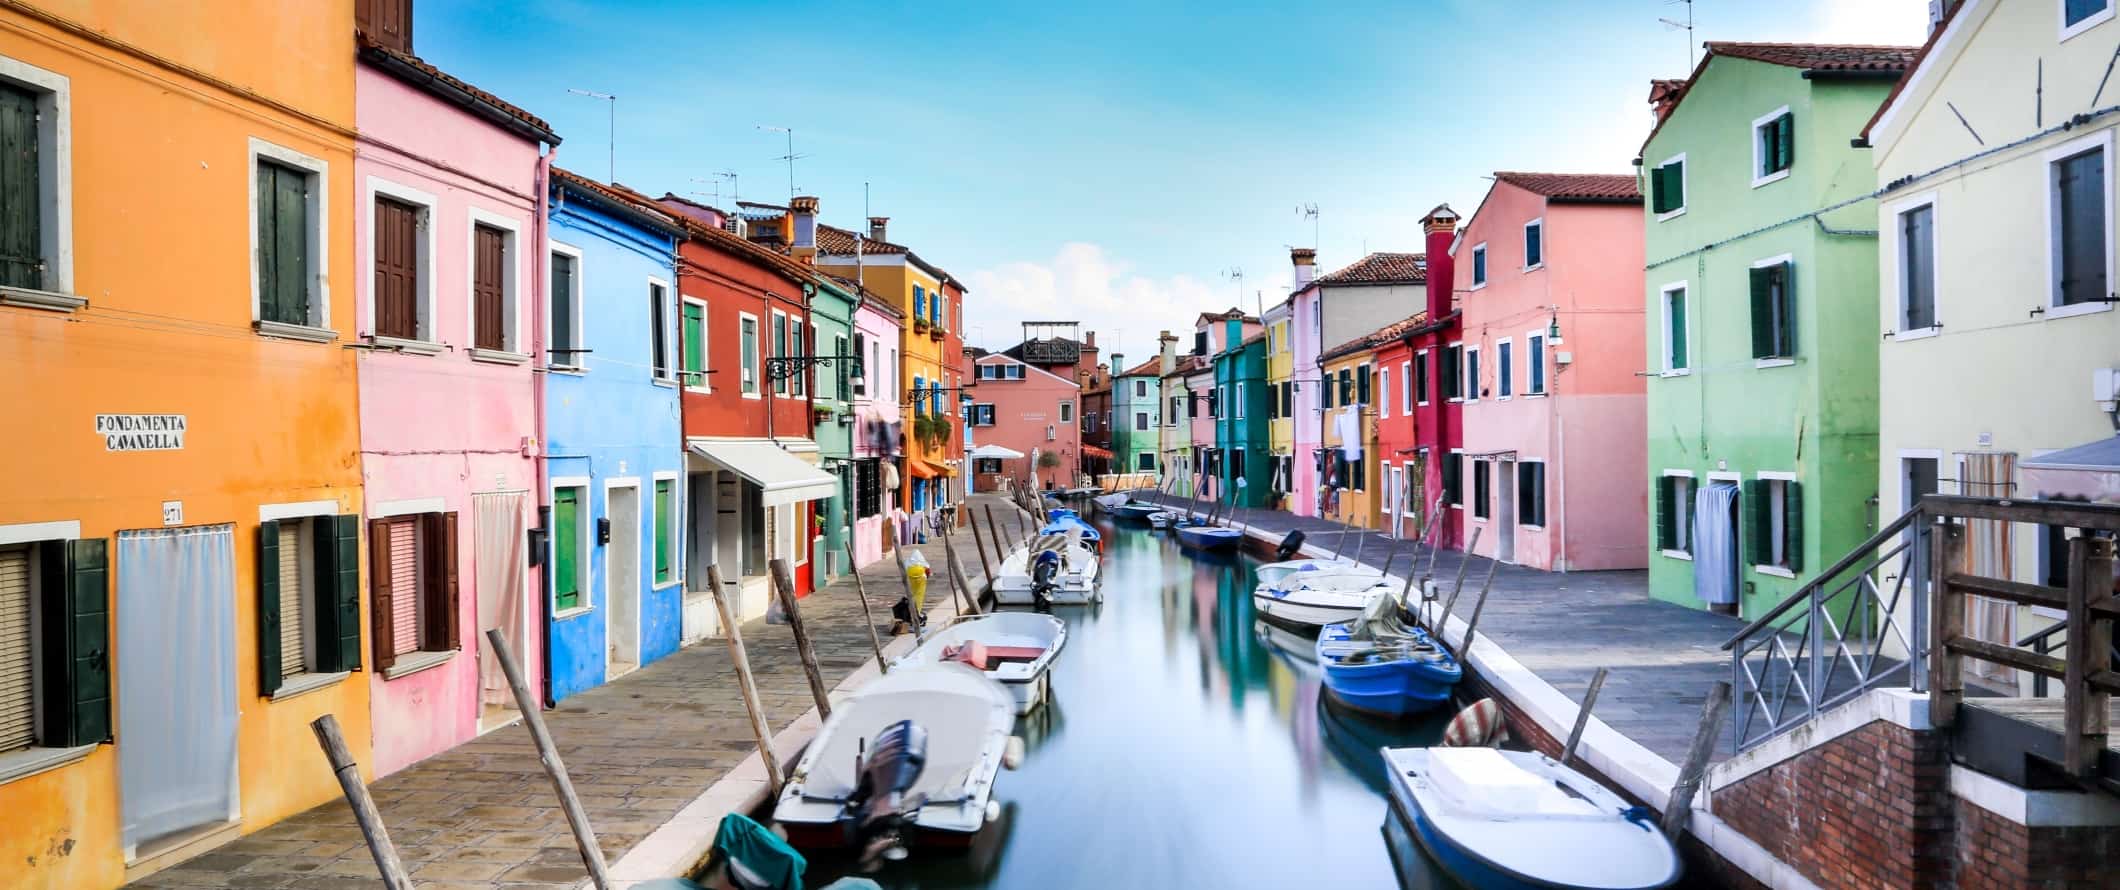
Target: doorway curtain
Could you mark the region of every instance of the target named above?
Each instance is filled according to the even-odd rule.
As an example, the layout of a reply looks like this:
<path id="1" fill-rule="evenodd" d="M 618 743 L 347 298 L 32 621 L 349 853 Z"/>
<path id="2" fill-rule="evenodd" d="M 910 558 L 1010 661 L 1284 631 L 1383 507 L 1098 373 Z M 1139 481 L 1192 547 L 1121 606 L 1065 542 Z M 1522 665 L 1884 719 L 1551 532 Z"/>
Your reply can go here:
<path id="1" fill-rule="evenodd" d="M 234 654 L 234 533 L 231 524 L 202 527 L 119 532 L 115 559 L 117 638 L 113 651 L 118 696 L 117 747 L 119 761 L 123 843 L 127 849 L 189 829 L 236 818 L 237 718 Z"/>
<path id="2" fill-rule="evenodd" d="M 1958 570 L 1972 576 L 2013 581 L 2013 524 L 1994 520 L 1969 520 L 1966 525 L 1966 546 Z M 1960 490 L 1966 496 L 1993 498 L 2012 497 L 2016 454 L 1999 452 L 1966 452 L 1957 454 L 1962 463 Z M 1971 595 L 1964 598 L 1966 634 L 1978 640 L 2008 646 L 2015 642 L 2017 606 L 2003 600 Z M 1980 659 L 1966 659 L 1966 670 L 1981 678 L 2004 684 L 2016 683 L 2016 670 Z"/>
<path id="3" fill-rule="evenodd" d="M 1700 488 L 1695 497 L 1693 540 L 1694 545 L 1693 560 L 1696 596 L 1709 605 L 1737 604 L 1737 541 L 1735 525 L 1732 519 L 1732 507 L 1738 495 L 1738 486 L 1728 482 L 1716 482 Z"/>
<path id="4" fill-rule="evenodd" d="M 505 674 L 485 632 L 500 628 L 521 668 L 525 642 L 522 638 L 526 565 L 526 535 L 524 511 L 527 494 L 522 492 L 474 493 L 474 571 L 476 578 L 480 697 L 482 704 L 513 708 L 516 704 Z"/>

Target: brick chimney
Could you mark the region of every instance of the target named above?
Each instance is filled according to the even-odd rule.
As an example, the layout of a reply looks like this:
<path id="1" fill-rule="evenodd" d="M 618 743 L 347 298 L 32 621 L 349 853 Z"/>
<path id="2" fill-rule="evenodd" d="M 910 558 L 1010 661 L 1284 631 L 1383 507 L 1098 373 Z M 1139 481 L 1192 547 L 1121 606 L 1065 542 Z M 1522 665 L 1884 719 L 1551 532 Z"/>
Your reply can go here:
<path id="1" fill-rule="evenodd" d="M 873 217 L 868 218 L 869 224 L 869 239 L 879 241 L 887 241 L 887 231 L 888 217 Z"/>
<path id="2" fill-rule="evenodd" d="M 798 196 L 791 199 L 790 208 L 793 229 L 790 251 L 791 256 L 806 264 L 813 264 L 817 253 L 816 238 L 816 228 L 820 202 L 815 196 Z"/>
<path id="3" fill-rule="evenodd" d="M 1427 312 L 1431 322 L 1439 320 L 1452 309 L 1453 302 L 1454 280 L 1454 262 L 1449 253 L 1460 217 L 1446 204 L 1439 205 L 1421 220 L 1426 237 L 1426 262 Z"/>
<path id="4" fill-rule="evenodd" d="M 1159 347 L 1159 375 L 1169 374 L 1175 369 L 1176 359 L 1175 349 L 1178 338 L 1166 329 L 1159 333 L 1158 339 Z"/>
<path id="5" fill-rule="evenodd" d="M 1666 117 L 1678 102 L 1687 81 L 1681 80 L 1660 80 L 1653 80 L 1649 100 L 1655 118 L 1659 123 Z"/>
<path id="6" fill-rule="evenodd" d="M 1309 285 L 1315 278 L 1315 261 L 1316 251 L 1312 248 L 1291 248 L 1290 253 L 1294 276 L 1294 289 L 1300 290 Z"/>

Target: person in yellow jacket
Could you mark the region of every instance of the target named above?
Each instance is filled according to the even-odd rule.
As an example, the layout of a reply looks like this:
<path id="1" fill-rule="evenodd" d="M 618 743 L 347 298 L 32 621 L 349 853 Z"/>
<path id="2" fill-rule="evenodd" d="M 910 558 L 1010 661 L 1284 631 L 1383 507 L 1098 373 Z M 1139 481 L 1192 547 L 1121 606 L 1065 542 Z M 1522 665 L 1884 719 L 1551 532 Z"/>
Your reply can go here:
<path id="1" fill-rule="evenodd" d="M 922 552 L 908 546 L 905 560 L 907 585 L 911 593 L 910 601 L 902 600 L 894 609 L 895 617 L 902 623 L 902 627 L 911 627 L 916 631 L 924 622 L 925 615 L 924 602 L 930 566 Z"/>

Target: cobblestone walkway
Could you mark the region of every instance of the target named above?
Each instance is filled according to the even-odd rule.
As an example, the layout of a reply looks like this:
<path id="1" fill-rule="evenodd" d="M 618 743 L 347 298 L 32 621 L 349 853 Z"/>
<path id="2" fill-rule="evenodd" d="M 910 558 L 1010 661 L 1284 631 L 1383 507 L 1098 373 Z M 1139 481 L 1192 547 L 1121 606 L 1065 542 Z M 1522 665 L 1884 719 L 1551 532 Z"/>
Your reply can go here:
<path id="1" fill-rule="evenodd" d="M 569 698 L 544 716 L 610 863 L 756 750 L 726 646 L 716 639 L 701 642 L 596 689 Z M 407 869 L 421 890 L 563 890 L 587 876 L 526 729 L 507 726 L 374 783 L 370 789 Z M 375 866 L 345 802 L 336 799 L 132 885 L 139 888 L 231 887 L 330 890 L 381 887 Z M 843 578 L 801 601 L 803 614 L 828 686 L 834 685 L 871 656 L 852 579 Z M 744 638 L 765 707 L 776 732 L 813 706 L 789 628 L 754 622 L 745 627 Z M 889 609 L 902 593 L 894 560 L 886 558 L 861 572 L 882 633 L 887 631 Z M 982 569 L 965 545 L 958 552 L 975 584 Z M 931 607 L 949 595 L 937 577 L 926 600 Z M 940 543 L 921 545 L 933 566 L 942 566 Z"/>

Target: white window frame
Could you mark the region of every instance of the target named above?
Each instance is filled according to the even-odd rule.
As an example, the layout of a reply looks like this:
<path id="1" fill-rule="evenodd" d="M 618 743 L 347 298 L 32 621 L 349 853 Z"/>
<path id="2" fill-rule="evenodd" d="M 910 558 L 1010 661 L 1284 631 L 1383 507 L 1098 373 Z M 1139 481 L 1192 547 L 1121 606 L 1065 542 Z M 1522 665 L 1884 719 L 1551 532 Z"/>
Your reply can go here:
<path id="1" fill-rule="evenodd" d="M 1496 401 L 1510 401 L 1514 396 L 1514 342 L 1512 337 L 1500 337 L 1495 342 L 1495 348 L 1497 380 L 1497 388 Z"/>
<path id="2" fill-rule="evenodd" d="M 1413 379 L 1411 375 L 1412 360 L 1401 361 L 1400 367 L 1401 391 L 1401 416 L 1411 416 L 1413 412 L 1413 403 L 1414 394 Z"/>
<path id="3" fill-rule="evenodd" d="M 780 334 L 775 336 L 769 324 L 762 332 L 762 336 L 775 338 L 761 347 L 760 378 L 761 386 L 777 384 L 779 388 L 773 393 L 776 398 L 788 397 L 792 386 L 788 378 L 782 378 L 777 381 L 767 381 L 763 372 L 764 360 L 772 358 L 784 358 L 786 353 L 782 350 L 785 341 L 792 337 L 792 327 L 789 320 L 792 316 L 782 310 L 775 308 L 768 308 L 769 318 L 780 322 Z"/>
<path id="4" fill-rule="evenodd" d="M 1543 225 L 1544 221 L 1542 215 L 1523 224 L 1523 240 L 1520 245 L 1524 250 L 1524 262 L 1521 266 L 1521 272 L 1528 273 L 1543 268 L 1545 264 L 1544 260 L 1548 253 L 1549 242 L 1544 236 Z M 1539 261 L 1531 264 L 1529 255 L 1530 231 L 1535 228 L 1539 231 Z"/>
<path id="5" fill-rule="evenodd" d="M 2106 0 L 2106 6 L 2102 11 L 2096 12 L 2072 26 L 2066 23 L 2066 0 L 2056 0 L 2056 9 L 2058 29 L 2057 42 L 2064 42 L 2096 26 L 2114 18 L 2116 7 L 2120 7 L 2120 0 Z"/>
<path id="6" fill-rule="evenodd" d="M 1699 483 L 1692 470 L 1678 469 L 1666 469 L 1659 474 L 1659 478 L 1666 477 L 1684 478 L 1689 480 L 1689 498 L 1697 489 Z M 1690 561 L 1695 557 L 1688 549 L 1661 549 L 1660 554 L 1668 558 Z M 1691 504 L 1687 503 L 1684 508 L 1685 518 L 1691 521 L 1693 508 Z M 1687 530 L 1688 544 L 1694 543 L 1690 540 L 1690 529 Z"/>
<path id="7" fill-rule="evenodd" d="M 322 644 L 313 636 L 313 625 L 303 633 L 305 667 L 302 673 L 283 678 L 280 688 L 266 698 L 271 701 L 281 701 L 333 684 L 347 676 L 349 671 L 321 672 L 312 669 Z M 329 518 L 338 513 L 338 501 L 326 499 L 301 502 L 261 504 L 258 509 L 258 521 L 310 521 Z M 296 593 L 301 597 L 305 618 L 312 617 L 317 590 L 310 588 Z M 314 569 L 315 549 L 305 540 L 302 545 L 304 578 Z M 257 571 L 267 571 L 267 566 L 258 566 Z"/>
<path id="8" fill-rule="evenodd" d="M 1486 262 L 1488 257 L 1488 243 L 1483 241 L 1474 245 L 1472 249 L 1472 270 L 1474 274 L 1473 280 L 1468 290 L 1477 291 L 1485 288 L 1491 275 L 1491 270 Z"/>
<path id="9" fill-rule="evenodd" d="M 1058 404 L 1058 422 L 1063 424 L 1074 422 L 1074 404 L 1073 400 L 1061 400 Z"/>
<path id="10" fill-rule="evenodd" d="M 1690 286 L 1688 281 L 1682 280 L 1662 285 L 1658 291 L 1658 312 L 1662 355 L 1660 376 L 1669 378 L 1692 374 L 1693 314 L 1690 303 Z M 1674 292 L 1682 292 L 1681 300 L 1687 307 L 1685 329 L 1682 333 L 1688 346 L 1687 366 L 1683 367 L 1673 367 L 1673 330 L 1669 310 L 1669 297 Z"/>
<path id="11" fill-rule="evenodd" d="M 547 609 L 554 620 L 566 619 L 594 611 L 597 605 L 594 595 L 592 567 L 595 542 L 593 529 L 596 524 L 597 510 L 592 495 L 596 481 L 588 476 L 562 476 L 549 478 L 546 504 L 556 504 L 556 491 L 563 488 L 580 489 L 579 501 L 581 508 L 577 529 L 579 557 L 576 568 L 578 589 L 581 594 L 581 603 L 563 612 L 556 607 L 557 585 L 546 585 Z M 557 541 L 556 527 L 547 542 L 546 564 L 548 571 L 556 569 Z M 415 512 L 442 512 L 445 508 L 438 506 L 434 509 Z"/>
<path id="12" fill-rule="evenodd" d="M 1786 528 L 1786 495 L 1768 505 L 1769 522 L 1773 523 L 1778 515 L 1784 527 L 1784 534 L 1777 540 L 1769 527 L 1770 541 L 1775 541 L 1770 546 L 1783 546 L 1785 550 Z M 1773 490 L 1772 482 L 1794 483 L 1798 481 L 1795 472 L 1777 471 L 1757 471 L 1754 475 L 1757 480 L 1769 483 L 1766 487 L 1770 495 Z M 1758 574 L 1793 580 L 1796 576 L 1792 570 L 1776 564 L 1752 564 L 1750 569 Z M 1784 561 L 1789 557 L 1785 551 Z"/>
<path id="13" fill-rule="evenodd" d="M 1149 412 L 1145 411 L 1136 411 L 1134 414 L 1134 431 L 1138 432 L 1147 431 L 1152 425 Z"/>
<path id="14" fill-rule="evenodd" d="M 2043 154 L 2044 171 L 2042 181 L 2046 211 L 2045 239 L 2047 280 L 2044 318 L 2049 321 L 2081 315 L 2112 311 L 2114 303 L 2094 302 L 2065 306 L 2059 305 L 2059 266 L 2061 259 L 2058 240 L 2059 210 L 2054 179 L 2056 164 L 2063 159 L 2094 149 L 2104 151 L 2104 185 L 2101 191 L 2104 201 L 2105 254 L 2106 278 L 2109 289 L 2115 285 L 2115 262 L 2114 153 L 2113 128 L 2109 127 L 2104 130 L 2054 146 Z"/>
<path id="15" fill-rule="evenodd" d="M 1525 398 L 1549 396 L 1551 386 L 1550 375 L 1545 372 L 1548 332 L 1544 328 L 1527 331 L 1524 335 L 1524 360 L 1525 372 L 1522 394 Z"/>
<path id="16" fill-rule="evenodd" d="M 1760 174 L 1763 158 L 1760 134 L 1761 128 L 1784 115 L 1791 114 L 1789 106 L 1785 105 L 1753 120 L 1750 127 L 1752 167 L 1751 187 L 1755 189 L 1787 178 L 1793 170 L 1793 160 L 1790 167 L 1765 175 Z"/>
<path id="17" fill-rule="evenodd" d="M 40 251 L 46 256 L 50 273 L 46 290 L 0 289 L 0 304 L 66 311 L 86 306 L 86 300 L 76 295 L 74 278 L 71 95 L 69 76 L 0 55 L 0 77 L 39 94 L 40 193 L 39 197 Z M 311 210 L 327 210 L 321 186 L 329 181 L 328 170 L 312 167 L 326 162 L 251 138 L 250 200 L 252 252 L 251 285 L 253 318 L 257 317 L 255 160 L 260 144 L 293 157 L 266 156 L 318 172 L 317 204 Z M 329 329 L 326 267 L 319 265 L 311 308 L 323 307 L 321 329 Z M 328 214 L 316 217 L 318 226 L 328 226 Z M 329 245 L 328 236 L 317 236 L 317 244 Z M 319 264 L 326 258 L 317 253 Z"/>
<path id="18" fill-rule="evenodd" d="M 656 471 L 651 474 L 646 500 L 649 513 L 648 537 L 651 547 L 641 556 L 645 565 L 642 575 L 648 579 L 652 590 L 661 590 L 681 585 L 685 579 L 685 558 L 684 547 L 687 510 L 685 504 L 686 474 L 681 471 Z M 654 579 L 653 550 L 653 536 L 654 484 L 663 481 L 672 481 L 671 508 L 673 512 L 668 545 L 672 556 L 672 576 L 669 582 L 656 583 Z"/>
<path id="19" fill-rule="evenodd" d="M 248 138 L 248 215 L 250 307 L 254 330 L 263 335 L 321 342 L 336 339 L 337 333 L 331 324 L 329 282 L 329 161 L 255 137 Z M 310 197 L 307 208 L 311 216 L 306 248 L 312 261 L 309 285 L 310 317 L 306 325 L 291 325 L 263 320 L 258 277 L 258 220 L 257 169 L 261 158 L 308 172 Z M 57 212 L 65 216 L 61 223 L 66 227 L 57 249 L 62 251 L 63 269 L 58 273 L 65 293 L 72 294 L 71 194 L 62 198 Z M 71 175 L 69 159 L 61 169 L 69 192 Z M 13 73 L 0 66 L 0 77 Z M 40 214 L 53 205 L 40 205 Z M 41 90 L 48 87 L 31 83 Z"/>
<path id="20" fill-rule="evenodd" d="M 1749 267 L 1751 269 L 1771 268 L 1777 266 L 1787 266 L 1788 276 L 1784 283 L 1785 288 L 1794 288 L 1796 284 L 1796 270 L 1792 253 L 1786 253 L 1754 261 Z M 1762 369 L 1794 366 L 1798 360 L 1796 355 L 1779 357 L 1759 358 L 1754 360 L 1755 368 Z M 1791 335 L 1793 339 L 1796 332 L 1792 330 Z M 1795 308 L 1792 300 L 1792 310 Z"/>
<path id="21" fill-rule="evenodd" d="M 476 360 L 520 364 L 531 357 L 523 351 L 520 292 L 522 250 L 521 222 L 474 206 L 467 206 L 464 227 L 465 272 L 463 283 L 466 343 L 470 356 Z M 503 349 L 497 352 L 477 348 L 475 273 L 477 256 L 476 229 L 481 224 L 504 232 L 503 309 Z"/>
<path id="22" fill-rule="evenodd" d="M 79 761 L 100 746 L 96 743 L 67 748 L 33 744 L 29 747 L 0 755 L 0 785 Z M 0 546 L 38 543 L 48 541 L 73 541 L 81 538 L 81 523 L 77 520 L 0 524 Z M 32 708 L 42 697 L 41 689 L 32 688 Z M 36 579 L 32 577 L 32 615 L 35 615 Z M 36 556 L 33 548 L 31 559 L 34 572 Z M 34 637 L 38 631 L 33 627 L 31 632 Z"/>
<path id="23" fill-rule="evenodd" d="M 1418 361 L 1427 369 L 1429 374 L 1435 373 L 1433 362 L 1428 360 L 1431 350 L 1424 348 L 1415 351 L 1416 361 Z M 1420 386 L 1414 396 L 1416 406 L 1426 406 L 1430 404 L 1430 394 L 1428 390 L 1432 387 Z"/>
<path id="24" fill-rule="evenodd" d="M 369 341 L 378 345 L 398 347 L 406 352 L 433 354 L 443 346 L 437 326 L 435 283 L 439 200 L 434 195 L 416 188 L 371 175 L 366 180 L 363 205 L 368 208 L 366 232 L 361 233 L 368 246 L 366 258 L 370 267 L 368 298 L 365 303 L 361 330 Z M 418 207 L 420 211 L 416 223 L 425 236 L 417 239 L 419 268 L 416 283 L 416 336 L 410 341 L 376 334 L 376 318 L 379 295 L 374 291 L 372 269 L 376 256 L 375 229 L 377 200 L 381 196 Z"/>
<path id="25" fill-rule="evenodd" d="M 549 264 L 553 253 L 569 256 L 573 263 L 571 311 L 575 348 L 586 348 L 586 340 L 582 326 L 586 315 L 583 309 L 585 289 L 585 259 L 583 251 L 576 246 L 548 238 L 543 261 Z M 562 345 L 551 341 L 552 324 L 551 283 L 548 270 L 545 298 L 539 310 L 542 317 L 546 336 L 544 366 L 548 371 L 575 374 L 584 373 L 587 369 L 584 352 L 570 352 L 562 359 L 554 350 Z"/>
<path id="26" fill-rule="evenodd" d="M 651 350 L 651 381 L 657 385 L 672 386 L 677 385 L 682 346 L 682 310 L 684 299 L 670 283 L 654 276 L 646 276 L 646 282 L 650 287 L 661 286 L 666 299 L 671 300 L 663 312 L 665 323 L 661 329 L 653 332 L 652 336 L 661 340 L 665 363 L 662 374 L 657 374 L 652 366 L 653 354 Z M 703 343 L 704 347 L 704 317 L 703 313 Z"/>
<path id="27" fill-rule="evenodd" d="M 1245 418 L 1246 381 L 1238 381 L 1235 385 L 1235 400 L 1233 404 L 1233 419 L 1241 420 Z"/>
<path id="28" fill-rule="evenodd" d="M 1691 194 L 1690 183 L 1690 165 L 1685 152 L 1680 152 L 1652 166 L 1651 170 L 1660 169 L 1673 163 L 1679 163 L 1681 167 L 1681 190 L 1683 202 L 1678 208 L 1656 215 L 1656 221 L 1662 222 L 1684 215 L 1690 203 Z M 1650 195 L 1645 196 L 1653 208 L 1653 187 Z"/>
<path id="29" fill-rule="evenodd" d="M 765 384 L 762 371 L 762 361 L 767 345 L 763 340 L 771 334 L 760 322 L 759 315 L 747 312 L 739 312 L 738 346 L 739 352 L 739 395 L 744 399 L 763 400 Z M 745 355 L 742 339 L 743 324 L 748 319 L 753 329 L 751 354 Z M 751 384 L 749 392 L 744 390 L 745 379 L 743 375 L 747 375 Z"/>
<path id="30" fill-rule="evenodd" d="M 671 363 L 678 380 L 682 381 L 684 340 L 683 335 L 683 304 L 701 305 L 702 331 L 702 343 L 701 364 L 711 366 L 711 318 L 707 301 L 691 296 L 680 296 L 676 322 L 677 326 L 676 352 Z M 697 375 L 698 384 L 683 386 L 686 392 L 707 393 L 712 392 L 711 377 L 702 367 Z"/>
<path id="31" fill-rule="evenodd" d="M 1476 343 L 1462 347 L 1462 365 L 1460 369 L 1461 401 L 1467 404 L 1477 403 L 1480 399 L 1480 392 L 1478 371 L 1480 346 Z"/>
<path id="32" fill-rule="evenodd" d="M 1903 227 L 1900 219 L 1906 214 L 1924 207 L 1930 207 L 1932 226 L 1932 249 L 1941 241 L 1936 191 L 1929 191 L 1886 203 L 1887 231 L 1883 232 L 1885 256 L 1891 258 L 1896 277 L 1892 339 L 1896 342 L 1922 339 L 1938 335 L 1941 331 L 1941 278 L 1936 256 L 1932 255 L 1932 299 L 1938 304 L 1932 307 L 1936 316 L 1936 323 L 1922 328 L 1903 327 L 1909 305 L 1909 277 L 1905 257 Z"/>

